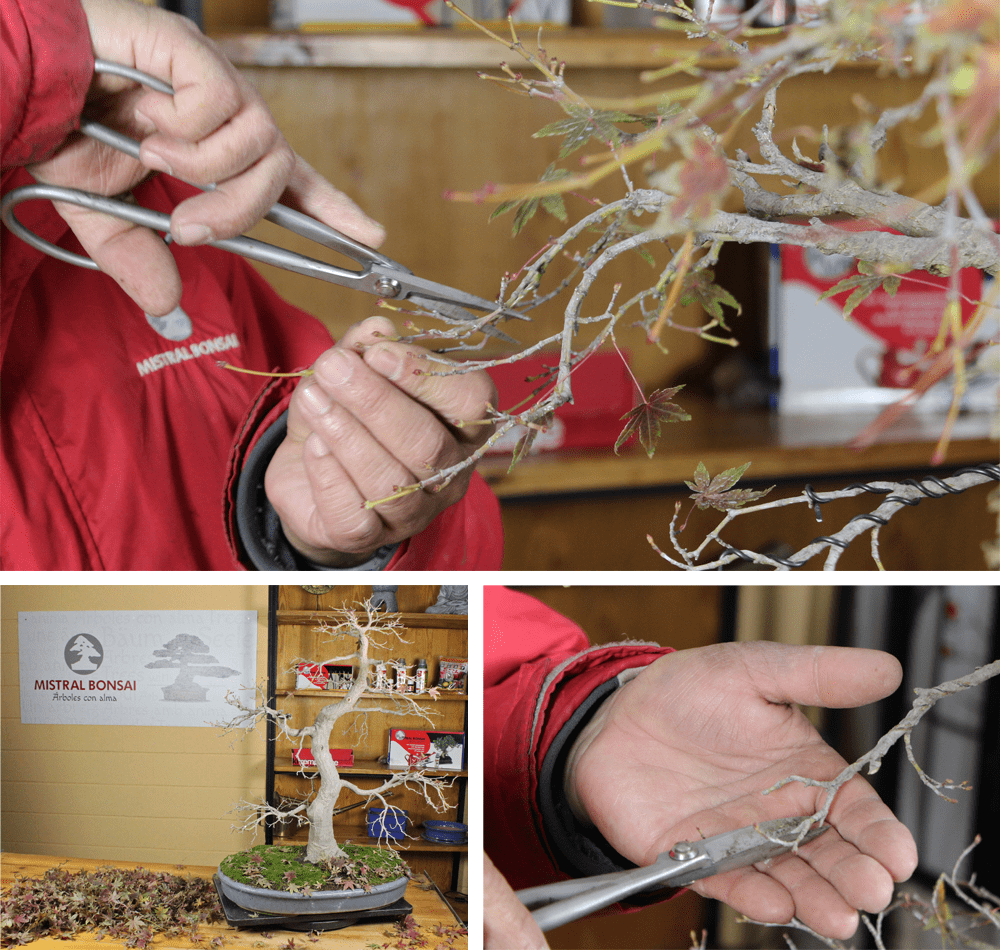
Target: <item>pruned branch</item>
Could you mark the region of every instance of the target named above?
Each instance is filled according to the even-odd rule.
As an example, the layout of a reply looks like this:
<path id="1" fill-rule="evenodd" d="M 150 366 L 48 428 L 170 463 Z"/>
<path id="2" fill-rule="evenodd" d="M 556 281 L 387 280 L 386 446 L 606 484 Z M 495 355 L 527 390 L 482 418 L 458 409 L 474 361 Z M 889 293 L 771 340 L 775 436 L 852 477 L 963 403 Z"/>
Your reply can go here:
<path id="1" fill-rule="evenodd" d="M 937 795 L 950 802 L 955 802 L 943 793 L 942 789 L 969 789 L 964 781 L 957 782 L 950 780 L 940 781 L 929 776 L 916 761 L 911 746 L 911 733 L 929 710 L 945 697 L 982 684 L 991 678 L 1000 674 L 1000 660 L 996 660 L 966 675 L 930 688 L 916 688 L 917 696 L 906 716 L 895 726 L 882 736 L 873 748 L 846 767 L 832 779 L 824 781 L 796 775 L 786 777 L 763 792 L 768 794 L 794 782 L 824 790 L 823 801 L 819 808 L 795 829 L 789 841 L 801 841 L 810 827 L 825 821 L 839 789 L 866 768 L 870 776 L 878 771 L 885 756 L 894 744 L 902 739 L 909 760 L 923 783 Z"/>
<path id="2" fill-rule="evenodd" d="M 951 873 L 941 873 L 929 899 L 905 892 L 899 893 L 892 903 L 873 918 L 863 913 L 861 919 L 878 950 L 886 950 L 883 934 L 884 923 L 891 914 L 904 911 L 916 916 L 923 929 L 939 929 L 943 946 L 962 946 L 981 947 L 986 945 L 969 936 L 969 932 L 982 926 L 994 926 L 1000 935 L 1000 898 L 977 884 L 974 875 L 967 880 L 960 879 L 959 869 L 980 841 L 979 835 L 958 855 Z M 889 750 L 902 738 L 908 759 L 923 783 L 937 795 L 950 802 L 955 801 L 942 793 L 944 789 L 969 789 L 965 781 L 940 781 L 929 776 L 916 761 L 911 746 L 912 731 L 935 705 L 946 697 L 983 684 L 1000 673 L 1000 660 L 996 660 L 965 675 L 930 688 L 915 689 L 917 696 L 906 716 L 878 740 L 874 747 L 827 782 L 796 775 L 786 777 L 762 793 L 768 794 L 794 782 L 823 790 L 822 802 L 815 812 L 796 827 L 784 843 L 796 846 L 802 841 L 809 828 L 826 820 L 839 789 L 865 769 L 869 775 L 876 773 Z M 818 934 L 797 918 L 781 925 L 741 917 L 742 922 L 803 931 L 834 950 L 844 950 L 846 944 Z M 947 902 L 946 886 L 970 913 L 956 912 Z M 786 933 L 785 941 L 793 949 L 795 944 Z"/>

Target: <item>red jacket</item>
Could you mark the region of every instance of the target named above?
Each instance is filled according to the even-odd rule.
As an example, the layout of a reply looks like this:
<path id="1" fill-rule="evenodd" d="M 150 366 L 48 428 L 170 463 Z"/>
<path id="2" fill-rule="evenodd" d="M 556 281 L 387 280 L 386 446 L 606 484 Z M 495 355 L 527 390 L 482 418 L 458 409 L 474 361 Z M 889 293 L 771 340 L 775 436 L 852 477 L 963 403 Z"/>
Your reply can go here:
<path id="1" fill-rule="evenodd" d="M 286 382 L 261 388 L 260 379 L 219 368 L 219 358 L 254 369 L 292 369 L 308 365 L 332 342 L 322 323 L 282 301 L 244 260 L 214 249 L 173 247 L 184 285 L 182 307 L 193 323 L 188 337 L 164 337 L 109 276 L 54 260 L 5 232 L 2 259 L 2 495 L 0 548 L 3 570 L 69 569 L 220 570 L 250 566 L 233 515 L 237 479 L 250 448 L 286 407 L 293 386 Z M 93 60 L 86 20 L 77 0 L 2 0 L 2 193 L 33 180 L 20 165 L 46 157 L 75 127 L 92 74 Z M 446 510 L 427 530 L 403 543 L 390 561 L 390 569 L 499 569 L 503 541 L 497 502 L 478 476 L 462 501 Z M 16 217 L 43 238 L 80 253 L 76 239 L 47 201 L 19 204 Z M 168 212 L 191 189 L 164 176 L 154 176 L 134 190 L 139 203 Z"/>
<path id="2" fill-rule="evenodd" d="M 515 890 L 566 877 L 597 873 L 629 865 L 598 836 L 574 827 L 561 793 L 562 774 L 560 754 L 568 752 L 574 731 L 631 670 L 645 667 L 671 650 L 652 644 L 632 642 L 592 647 L 579 627 L 532 597 L 502 587 L 484 587 L 484 834 L 486 851 Z"/>

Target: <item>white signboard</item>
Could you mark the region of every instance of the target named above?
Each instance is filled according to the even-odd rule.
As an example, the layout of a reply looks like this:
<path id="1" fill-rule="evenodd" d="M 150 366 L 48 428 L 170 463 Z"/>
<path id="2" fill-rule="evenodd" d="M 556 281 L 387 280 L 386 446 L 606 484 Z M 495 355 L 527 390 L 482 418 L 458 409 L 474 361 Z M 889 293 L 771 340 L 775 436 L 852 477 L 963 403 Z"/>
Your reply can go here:
<path id="1" fill-rule="evenodd" d="M 234 710 L 224 702 L 225 693 L 255 686 L 258 612 L 227 610 L 166 611 L 22 612 L 18 614 L 21 721 L 26 724 L 136 725 L 149 726 L 207 726 L 231 718 Z"/>

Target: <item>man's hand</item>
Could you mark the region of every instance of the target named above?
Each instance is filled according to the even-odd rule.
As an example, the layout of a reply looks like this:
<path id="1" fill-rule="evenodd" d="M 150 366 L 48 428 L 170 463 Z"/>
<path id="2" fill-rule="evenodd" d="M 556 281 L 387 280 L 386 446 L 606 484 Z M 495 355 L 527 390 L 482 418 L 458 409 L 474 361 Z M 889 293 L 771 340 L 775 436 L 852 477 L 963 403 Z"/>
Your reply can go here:
<path id="1" fill-rule="evenodd" d="M 544 935 L 526 907 L 522 904 L 502 874 L 498 871 L 489 857 L 484 852 L 484 877 L 483 881 L 484 899 L 483 917 L 484 927 L 484 945 L 487 950 L 540 950 L 549 947 Z"/>
<path id="2" fill-rule="evenodd" d="M 129 0 L 82 0 L 96 57 L 137 68 L 172 84 L 173 97 L 115 77 L 96 74 L 87 98 L 86 115 L 141 141 L 142 165 L 111 148 L 74 133 L 51 158 L 28 168 L 38 181 L 113 195 L 130 190 L 152 170 L 164 171 L 197 185 L 217 184 L 215 190 L 189 198 L 172 210 L 171 234 L 179 243 L 193 245 L 241 233 L 259 220 L 278 199 L 367 244 L 377 246 L 384 238 L 383 230 L 294 153 L 281 134 L 260 95 L 187 18 Z M 182 287 L 172 255 L 158 235 L 136 225 L 70 205 L 57 206 L 87 252 L 148 314 L 163 315 L 179 305 Z"/>
<path id="3" fill-rule="evenodd" d="M 766 796 L 761 792 L 793 773 L 828 781 L 847 764 L 822 739 L 795 704 L 841 707 L 857 707 L 891 694 L 901 682 L 901 667 L 892 655 L 871 650 L 751 643 L 720 645 L 677 652 L 659 659 L 603 703 L 573 748 L 567 768 L 567 793 L 578 817 L 595 825 L 622 855 L 644 866 L 679 840 L 709 836 L 767 819 L 812 814 L 822 802 L 823 790 L 793 782 Z M 692 888 L 704 896 L 719 899 L 751 918 L 772 923 L 788 922 L 793 915 L 821 934 L 845 940 L 858 928 L 858 910 L 878 912 L 891 901 L 894 881 L 906 880 L 917 866 L 913 838 L 864 779 L 855 776 L 839 790 L 827 820 L 833 828 L 800 849 L 768 864 L 729 872 L 699 881 Z"/>
<path id="4" fill-rule="evenodd" d="M 432 361 L 421 347 L 391 341 L 397 334 L 391 321 L 375 316 L 350 329 L 338 345 L 323 353 L 314 364 L 314 373 L 297 386 L 289 408 L 287 436 L 270 463 L 265 480 L 266 494 L 280 516 L 286 537 L 306 557 L 330 567 L 344 567 L 365 562 L 381 545 L 398 542 L 423 530 L 440 512 L 463 497 L 472 474 L 471 466 L 440 490 L 412 491 L 368 509 L 364 502 L 384 499 L 442 469 L 460 463 L 485 442 L 493 426 L 482 423 L 496 394 L 489 376 L 482 372 L 439 376 L 447 367 Z"/>

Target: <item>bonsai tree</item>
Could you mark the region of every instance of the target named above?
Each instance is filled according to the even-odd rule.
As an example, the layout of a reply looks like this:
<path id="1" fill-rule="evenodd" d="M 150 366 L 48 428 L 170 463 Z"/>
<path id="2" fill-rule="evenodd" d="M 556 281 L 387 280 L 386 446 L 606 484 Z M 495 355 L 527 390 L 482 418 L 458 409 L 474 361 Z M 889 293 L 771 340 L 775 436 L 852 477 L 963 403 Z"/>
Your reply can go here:
<path id="1" fill-rule="evenodd" d="M 166 701 L 206 701 L 208 689 L 195 682 L 195 677 L 225 678 L 239 674 L 238 670 L 219 665 L 217 659 L 210 654 L 209 647 L 197 636 L 190 634 L 180 634 L 164 645 L 163 649 L 154 651 L 154 655 L 163 658 L 147 664 L 146 669 L 178 669 L 178 675 L 173 683 L 162 688 Z"/>
<path id="2" fill-rule="evenodd" d="M 432 740 L 432 744 L 438 752 L 438 763 L 451 763 L 450 750 L 458 746 L 458 741 L 451 735 L 446 734 L 437 736 Z"/>
<path id="3" fill-rule="evenodd" d="M 88 636 L 81 634 L 76 637 L 71 645 L 67 648 L 67 652 L 76 654 L 79 658 L 71 667 L 74 671 L 82 673 L 95 671 L 99 666 L 104 656 Z"/>
<path id="4" fill-rule="evenodd" d="M 691 333 L 723 346 L 737 345 L 729 325 L 741 305 L 715 278 L 720 252 L 728 244 L 790 245 L 858 260 L 859 274 L 845 278 L 830 293 L 849 294 L 846 313 L 878 288 L 892 295 L 902 282 L 925 282 L 927 274 L 947 277 L 938 333 L 916 365 L 913 388 L 854 440 L 857 447 L 868 445 L 932 386 L 950 376 L 954 395 L 932 463 L 943 463 L 974 362 L 991 348 L 976 337 L 997 317 L 997 285 L 981 300 L 964 300 L 958 272 L 970 266 L 996 278 L 1000 265 L 1000 243 L 981 192 L 997 174 L 1000 49 L 995 3 L 990 0 L 943 0 L 927 5 L 896 0 L 836 0 L 800 8 L 801 21 L 785 29 L 754 30 L 763 2 L 728 23 L 712 20 L 712 0 L 703 18 L 685 0 L 608 0 L 660 14 L 659 24 L 687 34 L 691 46 L 646 75 L 649 93 L 597 100 L 573 88 L 573 66 L 524 41 L 511 29 L 509 38 L 480 27 L 514 55 L 490 80 L 502 88 L 552 104 L 552 121 L 534 134 L 560 140 L 559 158 L 534 183 L 489 183 L 453 198 L 497 205 L 493 215 L 512 212 L 515 232 L 537 213 L 552 216 L 555 234 L 518 271 L 501 279 L 496 314 L 462 325 L 439 326 L 433 313 L 411 322 L 409 339 L 438 341 L 448 350 L 484 348 L 483 325 L 563 300 L 562 324 L 553 334 L 494 356 L 495 346 L 460 364 L 442 362 L 440 372 L 448 374 L 512 363 L 541 351 L 557 351 L 530 399 L 514 407 L 486 410 L 497 430 L 481 450 L 452 468 L 437 471 L 399 492 L 434 488 L 470 466 L 512 431 L 521 433 L 512 460 L 521 460 L 558 408 L 574 399 L 574 372 L 596 349 L 614 347 L 618 327 L 640 324 L 652 346 L 667 347 L 671 334 Z M 1000 480 L 1000 466 L 985 465 L 910 484 L 901 480 L 768 501 L 755 509 L 793 503 L 810 505 L 820 521 L 820 504 L 866 491 L 890 497 L 862 519 L 835 532 L 824 524 L 821 542 L 780 560 L 728 547 L 719 534 L 734 512 L 763 495 L 736 485 L 748 466 L 692 473 L 692 497 L 697 506 L 721 511 L 728 519 L 700 545 L 681 543 L 679 523 L 670 525 L 671 563 L 688 570 L 721 567 L 742 557 L 776 568 L 800 567 L 823 551 L 830 569 L 854 538 L 871 531 L 873 557 L 879 565 L 878 530 L 903 507 Z M 871 64 L 873 84 L 890 74 L 920 83 L 912 99 L 883 109 L 856 95 L 853 121 L 818 116 L 814 128 L 783 129 L 779 120 L 787 83 L 807 73 L 826 73 L 843 64 Z M 680 385 L 644 393 L 636 383 L 638 405 L 624 420 L 616 449 L 635 438 L 652 456 L 664 426 L 691 419 Z M 941 180 L 910 183 L 908 194 L 881 162 L 884 148 L 905 141 L 943 156 Z M 651 265 L 646 285 L 624 298 L 615 266 L 639 254 Z M 732 145 L 739 121 L 754 116 L 752 152 Z M 616 199 L 589 197 L 597 182 L 620 185 Z M 701 305 L 702 322 L 680 319 L 678 303 Z M 705 557 L 704 546 L 717 541 L 723 553 Z M 974 305 L 967 321 L 961 318 L 962 303 Z"/>
<path id="5" fill-rule="evenodd" d="M 343 609 L 341 620 L 331 623 L 325 621 L 318 626 L 331 644 L 342 643 L 347 651 L 320 661 L 321 665 L 350 663 L 356 666 L 355 680 L 347 693 L 319 709 L 311 723 L 300 728 L 289 725 L 289 715 L 268 704 L 262 690 L 257 689 L 257 703 L 251 706 L 234 693 L 227 694 L 227 702 L 239 711 L 234 718 L 220 725 L 226 730 L 248 730 L 268 721 L 301 749 L 308 738 L 319 777 L 319 787 L 308 801 L 283 801 L 277 805 L 266 803 L 245 803 L 242 807 L 249 815 L 241 830 L 248 830 L 269 819 L 286 820 L 305 817 L 308 823 L 308 840 L 304 859 L 312 864 L 346 858 L 346 853 L 337 842 L 332 821 L 338 800 L 343 792 L 350 792 L 364 800 L 384 803 L 391 790 L 404 786 L 418 791 L 435 812 L 442 813 L 449 807 L 444 792 L 450 785 L 449 780 L 428 776 L 421 768 L 398 772 L 374 788 L 363 788 L 341 776 L 330 752 L 330 737 L 334 727 L 346 720 L 363 734 L 367 713 L 382 708 L 378 703 L 391 702 L 406 712 L 432 723 L 434 719 L 410 696 L 387 689 L 374 690 L 370 674 L 377 661 L 371 656 L 374 648 L 384 653 L 391 645 L 402 642 L 402 625 L 396 617 L 386 615 L 371 598 L 358 609 Z M 378 700 L 365 699 L 374 693 L 380 694 Z"/>

